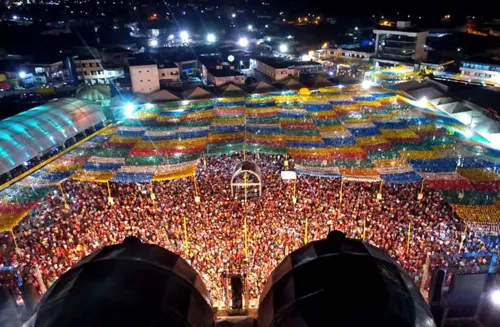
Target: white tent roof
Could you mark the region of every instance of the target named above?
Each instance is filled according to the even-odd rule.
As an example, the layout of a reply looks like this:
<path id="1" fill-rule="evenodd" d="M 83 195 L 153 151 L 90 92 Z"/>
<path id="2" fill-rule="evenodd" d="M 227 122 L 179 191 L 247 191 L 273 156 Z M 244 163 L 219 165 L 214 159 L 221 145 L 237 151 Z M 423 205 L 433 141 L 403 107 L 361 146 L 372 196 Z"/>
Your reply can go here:
<path id="1" fill-rule="evenodd" d="M 156 102 L 165 101 L 176 101 L 181 100 L 180 97 L 169 91 L 165 90 L 161 90 L 148 94 L 146 94 L 145 97 L 149 102 L 153 102 L 158 101 Z"/>
<path id="2" fill-rule="evenodd" d="M 334 84 L 324 77 L 322 76 L 316 76 L 315 78 L 311 80 L 311 88 L 315 89 L 325 87 L 333 86 Z"/>
<path id="3" fill-rule="evenodd" d="M 200 87 L 196 87 L 196 88 L 184 92 L 184 99 L 191 100 L 201 99 L 205 99 L 214 98 L 215 96 L 210 92 Z"/>
<path id="4" fill-rule="evenodd" d="M 253 93 L 260 93 L 275 92 L 279 91 L 277 88 L 265 82 L 261 81 L 254 85 Z"/>
<path id="5" fill-rule="evenodd" d="M 305 86 L 295 79 L 294 78 L 290 78 L 285 81 L 285 82 L 281 84 L 284 89 L 293 90 L 298 90 L 305 87 Z"/>
<path id="6" fill-rule="evenodd" d="M 245 90 L 238 86 L 232 83 L 230 83 L 222 87 L 221 88 L 223 97 L 239 97 L 248 95 L 248 91 L 247 93 Z"/>

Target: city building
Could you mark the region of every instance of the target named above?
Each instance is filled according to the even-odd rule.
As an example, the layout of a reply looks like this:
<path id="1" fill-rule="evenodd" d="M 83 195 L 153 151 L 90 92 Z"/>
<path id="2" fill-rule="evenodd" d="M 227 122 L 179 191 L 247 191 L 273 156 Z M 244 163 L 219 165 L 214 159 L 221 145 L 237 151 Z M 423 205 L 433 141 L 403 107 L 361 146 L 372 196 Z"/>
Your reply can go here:
<path id="1" fill-rule="evenodd" d="M 160 84 L 161 86 L 165 86 L 173 84 L 179 83 L 181 82 L 180 77 L 180 72 L 178 67 L 175 63 L 171 62 L 165 62 L 158 65 L 158 72 Z"/>
<path id="2" fill-rule="evenodd" d="M 309 61 L 298 61 L 284 60 L 268 57 L 259 57 L 250 60 L 250 68 L 255 70 L 267 76 L 275 81 L 279 81 L 291 77 L 299 78 L 301 74 L 304 75 L 314 75 L 322 71 L 323 67 L 320 63 Z"/>
<path id="3" fill-rule="evenodd" d="M 129 59 L 130 69 L 130 75 L 133 93 L 151 93 L 160 90 L 160 83 L 158 66 L 155 60 Z"/>
<path id="4" fill-rule="evenodd" d="M 354 59 L 368 61 L 375 53 L 373 46 L 362 47 L 358 45 L 356 47 L 348 48 L 328 48 L 316 50 L 315 54 L 315 58 L 322 59 L 337 59 L 335 58 Z"/>
<path id="5" fill-rule="evenodd" d="M 424 49 L 428 32 L 428 31 L 423 30 L 412 27 L 410 21 L 398 21 L 395 27 L 378 27 L 372 31 L 376 34 L 375 49 L 375 56 L 374 60 L 381 65 L 397 65 L 401 63 L 415 63 L 427 59 L 427 53 Z"/>
<path id="6" fill-rule="evenodd" d="M 212 66 L 202 64 L 202 80 L 204 84 L 212 84 L 218 87 L 229 83 L 240 84 L 244 84 L 245 80 L 245 75 L 235 69 L 235 67 L 225 63 Z"/>
<path id="7" fill-rule="evenodd" d="M 479 56 L 463 60 L 461 63 L 460 71 L 462 75 L 471 76 L 471 78 L 479 78 L 490 79 L 500 83 L 500 58 L 497 57 Z"/>
<path id="8" fill-rule="evenodd" d="M 96 84 L 105 84 L 106 76 L 104 70 L 102 66 L 101 60 L 93 57 L 88 57 L 80 56 L 74 60 L 77 74 L 78 74 L 78 80 L 83 80 L 87 84 L 93 85 Z"/>
<path id="9" fill-rule="evenodd" d="M 110 81 L 124 76 L 124 68 L 122 65 L 110 64 L 104 64 L 105 84 L 108 84 Z"/>
<path id="10" fill-rule="evenodd" d="M 115 48 L 107 48 L 101 51 L 101 58 L 103 63 L 110 63 L 110 64 L 126 66 L 128 65 L 128 57 L 132 51 L 117 47 L 113 47 Z"/>
<path id="11" fill-rule="evenodd" d="M 64 57 L 51 57 L 35 56 L 28 66 L 30 71 L 33 71 L 35 75 L 42 75 L 46 77 L 47 81 L 51 82 L 54 81 L 62 81 L 68 79 L 69 75 L 69 72 L 66 66 Z"/>

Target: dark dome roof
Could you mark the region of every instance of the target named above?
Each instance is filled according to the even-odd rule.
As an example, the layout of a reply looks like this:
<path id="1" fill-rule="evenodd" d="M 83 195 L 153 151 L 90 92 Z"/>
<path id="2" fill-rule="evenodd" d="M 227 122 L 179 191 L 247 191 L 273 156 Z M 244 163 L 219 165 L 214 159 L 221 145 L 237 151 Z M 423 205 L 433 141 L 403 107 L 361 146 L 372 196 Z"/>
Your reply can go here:
<path id="1" fill-rule="evenodd" d="M 435 326 L 430 312 L 423 298 L 410 278 L 384 251 L 357 240 L 347 239 L 339 232 L 331 232 L 328 239 L 311 242 L 287 256 L 269 277 L 260 298 L 258 317 L 259 327 L 282 326 L 366 326 L 430 327 Z"/>
<path id="2" fill-rule="evenodd" d="M 86 257 L 59 278 L 50 288 L 44 296 L 37 310 L 26 326 L 48 327 L 57 326 L 179 326 L 214 326 L 213 314 L 206 288 L 197 272 L 188 265 L 186 261 L 177 255 L 158 246 L 141 243 L 137 238 L 128 238 L 121 244 L 108 246 Z"/>

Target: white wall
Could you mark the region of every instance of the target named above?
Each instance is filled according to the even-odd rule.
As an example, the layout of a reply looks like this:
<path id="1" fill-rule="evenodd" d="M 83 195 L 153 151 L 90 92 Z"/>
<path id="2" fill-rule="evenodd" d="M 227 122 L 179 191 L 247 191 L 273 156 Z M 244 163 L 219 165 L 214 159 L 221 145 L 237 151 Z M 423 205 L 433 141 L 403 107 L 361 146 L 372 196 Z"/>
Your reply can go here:
<path id="1" fill-rule="evenodd" d="M 283 68 L 277 69 L 266 64 L 256 59 L 251 59 L 251 68 L 252 68 L 268 76 L 276 81 L 282 80 L 287 78 L 291 75 L 296 77 L 299 76 L 299 71 L 293 68 Z"/>
<path id="2" fill-rule="evenodd" d="M 130 75 L 133 93 L 151 93 L 159 90 L 160 89 L 158 69 L 157 65 L 145 65 L 141 66 L 130 66 Z"/>
<path id="3" fill-rule="evenodd" d="M 417 34 L 416 48 L 415 51 L 414 60 L 418 61 L 427 59 L 427 51 L 426 53 L 424 46 L 425 48 L 426 38 L 429 32 L 422 32 Z"/>
<path id="4" fill-rule="evenodd" d="M 89 84 L 104 83 L 106 76 L 103 69 L 101 65 L 101 59 L 89 59 L 83 60 L 75 59 L 76 71 L 80 80 L 82 79 Z"/>
<path id="5" fill-rule="evenodd" d="M 216 77 L 209 73 L 208 71 L 207 76 L 208 80 L 212 83 L 217 86 L 221 86 L 231 82 L 235 84 L 244 84 L 245 80 L 245 76 L 241 75 L 236 76 L 232 76 Z"/>

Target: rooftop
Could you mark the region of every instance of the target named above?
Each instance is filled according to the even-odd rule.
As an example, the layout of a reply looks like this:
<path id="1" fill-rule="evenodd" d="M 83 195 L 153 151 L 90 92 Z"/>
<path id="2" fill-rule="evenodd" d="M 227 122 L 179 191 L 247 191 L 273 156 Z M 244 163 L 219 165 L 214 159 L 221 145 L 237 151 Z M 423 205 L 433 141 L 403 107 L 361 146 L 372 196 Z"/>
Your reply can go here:
<path id="1" fill-rule="evenodd" d="M 173 62 L 169 61 L 165 61 L 163 62 L 158 64 L 158 67 L 161 69 L 175 68 L 179 67 Z"/>
<path id="2" fill-rule="evenodd" d="M 75 60 L 100 60 L 100 58 L 97 58 L 93 56 L 77 56 L 79 57 L 75 58 Z"/>
<path id="3" fill-rule="evenodd" d="M 311 61 L 303 61 L 283 60 L 279 59 L 270 57 L 259 57 L 255 59 L 258 60 L 270 66 L 278 69 L 283 68 L 287 68 L 296 66 L 300 66 L 313 65 L 318 66 L 322 64 Z"/>
<path id="4" fill-rule="evenodd" d="M 428 32 L 428 29 L 425 29 L 416 27 L 402 28 L 392 27 L 380 26 L 376 26 L 378 27 L 374 28 L 374 32 L 377 31 L 393 31 L 400 32 L 415 33 Z"/>
<path id="5" fill-rule="evenodd" d="M 485 64 L 496 65 L 500 66 L 500 57 L 496 56 L 490 56 L 485 55 L 481 56 L 476 56 L 465 59 L 461 62 L 466 62 L 481 63 Z"/>
<path id="6" fill-rule="evenodd" d="M 214 67 L 209 67 L 211 68 L 207 68 L 208 72 L 214 76 L 217 77 L 221 77 L 238 76 L 242 76 L 244 75 L 240 72 L 236 70 L 228 69 L 230 68 L 217 69 Z"/>
<path id="7" fill-rule="evenodd" d="M 139 66 L 152 65 L 156 65 L 157 63 L 156 61 L 152 59 L 139 58 L 135 58 L 133 59 L 129 59 L 129 66 Z"/>

